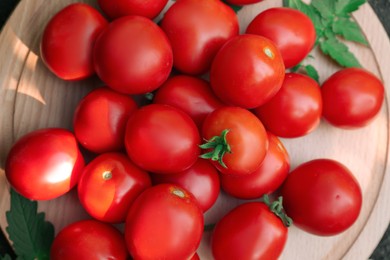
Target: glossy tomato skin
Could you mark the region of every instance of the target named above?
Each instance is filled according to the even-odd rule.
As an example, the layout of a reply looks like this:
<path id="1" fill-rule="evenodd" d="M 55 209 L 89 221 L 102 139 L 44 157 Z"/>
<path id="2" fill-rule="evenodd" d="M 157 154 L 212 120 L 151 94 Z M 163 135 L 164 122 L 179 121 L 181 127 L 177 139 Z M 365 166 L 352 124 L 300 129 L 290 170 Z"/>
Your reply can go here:
<path id="1" fill-rule="evenodd" d="M 78 194 L 80 202 L 84 208 L 91 216 L 100 221 L 112 223 L 120 223 L 125 221 L 128 210 L 135 199 L 142 191 L 151 186 L 151 180 L 147 172 L 141 169 L 132 163 L 126 155 L 119 153 L 105 153 L 97 157 L 87 164 L 84 169 L 78 185 Z"/>
<path id="2" fill-rule="evenodd" d="M 68 80 L 77 80 L 86 78 L 95 74 L 92 57 L 93 47 L 97 37 L 106 27 L 108 23 L 102 15 L 95 9 L 87 4 L 79 3 L 75 3 L 64 8 L 51 18 L 49 22 L 45 27 L 40 46 L 40 51 L 42 60 L 49 70 L 61 79 Z"/>
<path id="3" fill-rule="evenodd" d="M 153 99 L 153 103 L 170 105 L 180 109 L 189 114 L 200 130 L 206 116 L 211 112 L 220 107 L 225 105 L 216 97 L 207 81 L 196 77 L 184 75 L 178 75 L 170 78 L 158 89 Z"/>
<path id="4" fill-rule="evenodd" d="M 281 88 L 273 98 L 265 104 L 254 109 L 254 113 L 260 118 L 267 130 L 268 130 L 280 137 L 292 138 L 304 136 L 315 130 L 318 126 L 321 118 L 323 105 L 320 86 L 316 81 L 306 75 L 295 73 L 287 73 Z"/>
<path id="5" fill-rule="evenodd" d="M 280 139 L 270 132 L 267 132 L 269 145 L 266 155 L 259 169 L 254 172 L 247 175 L 239 175 L 241 176 L 234 175 L 222 174 L 220 175 L 221 181 L 221 186 L 224 191 L 230 195 L 240 199 L 254 199 L 262 197 L 263 195 L 272 193 L 280 187 L 288 175 L 290 168 L 290 158 L 288 153 Z"/>
<path id="6" fill-rule="evenodd" d="M 307 15 L 300 11 L 295 9 L 284 7 L 274 7 L 266 10 L 258 14 L 251 22 L 246 29 L 246 33 L 260 35 L 272 40 L 280 51 L 286 68 L 290 68 L 298 64 L 307 56 L 314 46 L 316 39 L 316 33 L 314 25 L 310 18 Z"/>
<path id="7" fill-rule="evenodd" d="M 281 193 L 284 199 L 284 207 L 288 216 L 292 218 L 296 226 L 305 231 L 316 235 L 329 236 L 338 234 L 346 230 L 355 222 L 359 215 L 362 204 L 362 193 L 358 182 L 349 170 L 342 164 L 334 160 L 328 159 L 316 159 L 302 164 L 292 171 L 286 180 L 282 188 Z"/>
<path id="8" fill-rule="evenodd" d="M 255 108 L 265 103 L 275 95 L 282 85 L 285 73 L 285 70 L 281 54 L 273 42 L 264 37 L 256 35 L 244 34 L 235 37 L 229 40 L 219 51 L 213 61 L 210 72 L 210 83 L 215 93 L 221 100 L 227 104 L 247 108 Z"/>
<path id="9" fill-rule="evenodd" d="M 171 184 L 159 184 L 144 191 L 135 201 L 131 207 L 126 221 L 125 230 L 125 237 L 128 249 L 131 255 L 135 259 L 165 259 L 169 260 L 184 259 L 190 259 L 196 251 L 200 243 L 203 231 L 203 213 L 193 195 L 181 187 Z"/>
<path id="10" fill-rule="evenodd" d="M 205 212 L 213 206 L 217 199 L 219 195 L 220 191 L 220 181 L 219 177 L 218 172 L 215 168 L 209 161 L 202 159 L 198 159 L 195 164 L 188 169 L 182 172 L 174 174 L 152 174 L 151 176 L 153 184 L 168 183 L 176 184 L 190 192 L 194 195 L 197 200 L 200 207 Z"/>
<path id="11" fill-rule="evenodd" d="M 137 108 L 137 104 L 132 97 L 117 92 L 107 87 L 102 87 L 91 91 L 80 101 L 76 108 L 73 119 L 73 127 L 75 136 L 81 145 L 90 151 L 99 154 L 107 152 L 118 151 L 122 150 L 124 147 L 124 139 L 126 124 L 129 117 Z"/>
<path id="12" fill-rule="evenodd" d="M 268 140 L 266 131 L 260 120 L 253 114 L 245 108 L 225 106 L 214 111 L 207 116 L 203 124 L 202 133 L 203 139 L 208 140 L 215 136 L 220 136 L 223 130 L 229 129 L 226 139 L 231 149 L 231 153 L 227 152 L 222 159 L 226 166 L 224 168 L 218 161 L 213 161 L 216 168 L 223 174 L 236 174 L 234 175 L 250 174 L 259 168 L 265 157 L 268 146 Z"/>
<path id="13" fill-rule="evenodd" d="M 153 91 L 159 87 L 168 77 L 171 71 L 173 62 L 172 49 L 170 44 L 165 34 L 158 25 L 151 20 L 147 18 L 139 16 L 126 16 L 117 19 L 110 23 L 104 31 L 99 36 L 96 41 L 93 54 L 94 60 L 94 65 L 97 75 L 111 88 L 119 92 L 129 94 L 141 94 Z"/>
<path id="14" fill-rule="evenodd" d="M 330 76 L 323 84 L 321 90 L 324 105 L 323 112 L 323 117 L 330 123 L 335 126 L 348 129 L 363 127 L 371 122 L 379 112 L 384 100 L 384 86 L 380 79 L 370 72 L 359 68 L 347 68 L 339 71 Z"/>
<path id="15" fill-rule="evenodd" d="M 106 14 L 112 19 L 116 19 L 123 16 L 132 15 L 137 15 L 146 17 L 150 19 L 154 18 L 162 11 L 166 4 L 167 4 L 168 0 L 155 0 L 151 1 L 137 0 L 128 1 L 130 0 L 98 0 L 98 4 L 105 14 Z"/>
<path id="16" fill-rule="evenodd" d="M 128 258 L 128 253 L 123 235 L 116 229 L 108 224 L 100 222 L 96 220 L 82 220 L 73 223 L 67 226 L 60 231 L 55 238 L 51 247 L 50 255 L 50 259 L 55 260 L 80 259 L 87 259 L 96 260 L 107 259 L 124 260 Z"/>
<path id="17" fill-rule="evenodd" d="M 230 7 L 218 0 L 181 0 L 174 3 L 164 15 L 161 23 L 161 27 L 166 33 L 172 45 L 174 58 L 174 67 L 185 74 L 197 75 L 207 72 L 216 53 L 226 41 L 239 33 L 239 29 L 237 16 Z"/>
<path id="18" fill-rule="evenodd" d="M 25 197 L 32 200 L 47 200 L 56 198 L 66 193 L 74 187 L 79 180 L 84 164 L 84 159 L 78 147 L 77 141 L 74 135 L 68 130 L 59 128 L 46 128 L 33 131 L 21 137 L 12 147 L 6 160 L 5 170 L 7 179 L 13 188 L 19 193 Z"/>
<path id="19" fill-rule="evenodd" d="M 132 161 L 137 165 L 147 171 L 157 173 L 175 173 L 183 171 L 192 166 L 196 161 L 200 153 L 199 145 L 201 141 L 199 132 L 195 124 L 188 114 L 182 111 L 169 105 L 156 104 L 153 104 L 142 107 L 131 116 L 127 124 L 125 139 L 125 145 L 127 153 Z"/>
<path id="20" fill-rule="evenodd" d="M 267 260 L 278 259 L 286 243 L 288 231 L 281 220 L 273 213 L 269 210 L 268 206 L 261 202 L 248 202 L 238 206 L 226 214 L 222 219 L 218 221 L 213 231 L 211 239 L 211 249 L 215 260 L 255 259 Z"/>

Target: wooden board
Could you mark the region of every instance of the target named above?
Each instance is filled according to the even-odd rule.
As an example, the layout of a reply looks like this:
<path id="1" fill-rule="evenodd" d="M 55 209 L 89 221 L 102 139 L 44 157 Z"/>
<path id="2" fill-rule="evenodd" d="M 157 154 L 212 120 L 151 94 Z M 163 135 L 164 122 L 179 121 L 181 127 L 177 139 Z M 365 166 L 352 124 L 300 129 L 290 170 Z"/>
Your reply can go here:
<path id="1" fill-rule="evenodd" d="M 334 237 L 320 237 L 307 234 L 293 226 L 289 230 L 289 237 L 281 259 L 368 259 L 389 224 L 390 216 L 389 138 L 389 109 L 390 63 L 388 56 L 390 49 L 389 40 L 382 26 L 369 5 L 365 4 L 354 16 L 367 37 L 370 47 L 349 43 L 350 48 L 356 55 L 366 69 L 371 71 L 383 80 L 387 91 L 386 100 L 379 115 L 369 126 L 356 130 L 343 130 L 335 128 L 322 121 L 319 129 L 305 137 L 293 139 L 282 139 L 291 156 L 292 168 L 305 161 L 316 158 L 333 158 L 345 164 L 354 174 L 361 185 L 364 199 L 362 211 L 357 222 L 347 231 Z M 97 78 L 76 82 L 65 82 L 52 75 L 44 66 L 39 56 L 39 43 L 44 26 L 52 15 L 74 0 L 51 1 L 47 0 L 22 0 L 0 35 L 0 226 L 4 229 L 6 225 L 5 211 L 9 209 L 9 188 L 4 175 L 4 161 L 11 146 L 20 136 L 34 129 L 57 126 L 71 129 L 71 120 L 74 109 L 78 102 L 89 90 L 101 84 Z M 47 218 L 55 224 L 56 232 L 66 225 L 78 219 L 89 217 L 77 203 L 77 195 L 74 191 L 53 201 L 39 202 L 39 210 L 46 212 Z M 261 3 L 242 9 L 238 14 L 242 33 L 251 19 L 262 10 L 274 6 L 280 6 L 282 1 L 266 0 Z M 229 198 L 222 194 L 215 205 L 205 216 L 206 223 L 215 222 L 230 209 L 242 201 Z M 316 58 L 312 63 L 320 70 L 321 82 L 339 68 L 314 49 L 313 53 Z M 199 252 L 202 259 L 211 259 L 208 240 L 210 233 L 205 233 Z M 95 0 L 86 0 L 86 2 L 96 6 Z"/>

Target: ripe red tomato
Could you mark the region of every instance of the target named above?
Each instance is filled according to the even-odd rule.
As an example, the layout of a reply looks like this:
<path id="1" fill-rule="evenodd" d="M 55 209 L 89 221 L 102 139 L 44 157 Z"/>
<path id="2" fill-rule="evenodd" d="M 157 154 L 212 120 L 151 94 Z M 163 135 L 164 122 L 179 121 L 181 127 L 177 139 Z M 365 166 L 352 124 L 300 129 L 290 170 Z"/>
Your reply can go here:
<path id="1" fill-rule="evenodd" d="M 131 207 L 126 221 L 125 230 L 125 237 L 128 249 L 131 255 L 135 259 L 165 259 L 169 260 L 186 259 L 190 259 L 196 251 L 200 243 L 203 231 L 203 213 L 193 195 L 184 189 L 178 186 L 170 184 L 159 184 L 144 191 L 135 201 Z"/>
<path id="2" fill-rule="evenodd" d="M 163 9 L 169 0 L 155 0 L 151 1 L 139 0 L 98 0 L 98 4 L 105 14 L 106 14 L 112 19 L 116 19 L 123 16 L 132 15 L 137 15 L 146 17 L 152 19 L 156 17 Z"/>
<path id="3" fill-rule="evenodd" d="M 259 169 L 254 172 L 247 175 L 236 175 L 220 174 L 222 189 L 227 193 L 237 198 L 244 199 L 254 199 L 259 198 L 265 194 L 269 194 L 272 193 L 278 189 L 286 178 L 290 169 L 290 159 L 288 153 L 280 139 L 270 132 L 267 132 L 268 136 L 269 146 L 265 157 Z"/>
<path id="4" fill-rule="evenodd" d="M 120 153 L 105 153 L 92 160 L 84 169 L 78 185 L 78 195 L 80 202 L 89 215 L 101 221 L 113 223 L 119 223 L 125 221 L 128 210 L 135 199 L 142 191 L 151 186 L 151 180 L 148 173 L 139 168 L 130 161 L 127 156 Z"/>
<path id="5" fill-rule="evenodd" d="M 314 25 L 311 19 L 307 15 L 300 11 L 295 9 L 283 7 L 274 7 L 266 10 L 258 14 L 251 22 L 246 29 L 246 33 L 260 35 L 272 40 L 280 51 L 286 68 L 290 68 L 298 64 L 307 56 L 314 46 L 316 39 L 316 33 Z"/>
<path id="6" fill-rule="evenodd" d="M 359 68 L 346 68 L 335 73 L 326 80 L 323 84 L 321 90 L 323 102 L 323 117 L 330 123 L 335 126 L 345 128 L 356 128 L 365 126 L 371 122 L 379 112 L 384 100 L 384 86 L 380 79 L 370 72 Z"/>
<path id="7" fill-rule="evenodd" d="M 246 108 L 254 108 L 263 104 L 273 97 L 281 87 L 285 74 L 285 70 L 282 58 L 280 53 L 276 46 L 269 39 L 256 35 L 251 35 L 247 34 L 237 36 L 227 42 L 218 52 L 213 61 L 210 73 L 210 82 L 213 89 L 216 94 L 221 100 L 230 105 L 239 106 Z"/>
<path id="8" fill-rule="evenodd" d="M 263 105 L 254 109 L 254 113 L 260 118 L 266 128 L 277 136 L 291 138 L 303 136 L 315 130 L 320 122 L 322 111 L 322 100 L 320 87 L 316 81 L 306 75 L 295 73 L 287 73 L 281 88 L 275 96 L 269 101 Z"/>
<path id="9" fill-rule="evenodd" d="M 137 108 L 137 104 L 130 96 L 119 93 L 106 87 L 102 87 L 92 91 L 81 100 L 75 110 L 73 121 L 73 126 L 75 135 L 80 144 L 88 150 L 98 154 L 106 152 L 118 151 L 124 148 L 124 139 L 126 124 L 129 117 Z"/>
<path id="10" fill-rule="evenodd" d="M 52 244 L 50 254 L 50 259 L 55 260 L 82 259 L 98 260 L 103 259 L 109 259 L 124 260 L 128 258 L 128 253 L 123 235 L 116 229 L 108 224 L 100 222 L 96 220 L 81 220 L 71 224 L 62 229 L 55 238 Z"/>
<path id="11" fill-rule="evenodd" d="M 259 168 L 265 157 L 268 146 L 268 140 L 266 131 L 261 122 L 256 116 L 246 109 L 238 107 L 222 107 L 210 113 L 206 118 L 203 125 L 202 131 L 203 139 L 210 141 L 202 148 L 207 148 L 206 153 L 201 157 L 212 159 L 214 164 L 219 171 L 225 174 L 250 174 Z M 227 135 L 223 138 L 223 132 Z M 212 146 L 209 145 L 212 140 Z M 227 133 L 223 130 L 228 130 Z"/>
<path id="12" fill-rule="evenodd" d="M 13 188 L 19 193 L 25 197 L 32 200 L 47 200 L 56 198 L 66 193 L 76 185 L 79 180 L 84 164 L 84 159 L 79 149 L 75 136 L 68 130 L 57 128 L 48 128 L 33 131 L 21 137 L 12 147 L 7 157 L 5 169 L 7 179 Z"/>
<path id="13" fill-rule="evenodd" d="M 174 3 L 165 14 L 161 22 L 161 27 L 167 35 L 172 45 L 175 68 L 184 73 L 193 75 L 205 73 L 210 67 L 212 60 L 219 49 L 226 41 L 239 33 L 239 28 L 237 16 L 231 8 L 223 3 L 219 0 L 181 0 Z"/>
<path id="14" fill-rule="evenodd" d="M 98 36 L 106 27 L 108 23 L 102 15 L 97 10 L 86 4 L 80 3 L 75 3 L 64 8 L 51 18 L 49 22 L 45 27 L 41 42 L 40 49 L 42 60 L 47 67 L 51 71 L 60 78 L 66 80 L 76 80 L 89 77 L 95 73 L 92 57 L 93 47 Z"/>
<path id="15" fill-rule="evenodd" d="M 224 104 L 214 95 L 208 82 L 202 79 L 190 76 L 182 75 L 178 75 L 170 78 L 158 89 L 154 97 L 153 102 L 159 104 L 165 104 L 173 106 L 182 110 L 191 116 L 191 117 L 200 129 L 206 116 L 217 108 L 224 106 Z"/>
<path id="16" fill-rule="evenodd" d="M 131 116 L 127 124 L 125 139 L 125 145 L 127 153 L 132 161 L 140 167 L 148 171 L 156 173 L 177 173 L 185 170 L 192 166 L 196 161 L 200 153 L 199 145 L 201 142 L 198 130 L 192 119 L 184 112 L 171 106 L 159 104 L 150 104 L 142 107 Z"/>
<path id="17" fill-rule="evenodd" d="M 211 237 L 211 249 L 215 260 L 257 259 L 278 259 L 285 245 L 287 238 L 288 229 L 283 223 L 274 213 L 269 210 L 268 206 L 261 202 L 249 202 L 238 206 L 228 213 L 220 220 L 217 223 Z"/>
<path id="18" fill-rule="evenodd" d="M 362 204 L 362 194 L 359 184 L 348 168 L 336 161 L 329 159 L 317 159 L 302 164 L 290 173 L 285 182 L 282 188 L 281 193 L 284 199 L 284 207 L 287 213 L 293 220 L 296 226 L 310 233 L 317 235 L 327 236 L 339 234 L 347 229 L 355 222 L 359 215 Z"/>
<path id="19" fill-rule="evenodd" d="M 203 159 L 198 159 L 194 165 L 188 169 L 182 172 L 174 174 L 151 174 L 153 184 L 170 183 L 178 185 L 182 187 L 193 194 L 197 200 L 201 209 L 205 212 L 213 206 L 217 199 L 219 195 L 220 189 L 220 182 L 218 173 L 214 166 L 208 161 Z"/>
<path id="20" fill-rule="evenodd" d="M 149 19 L 141 16 L 127 16 L 117 19 L 110 23 L 106 29 L 100 34 L 96 41 L 94 49 L 94 63 L 97 75 L 110 87 L 119 92 L 130 94 L 138 94 L 150 92 L 158 88 L 168 77 L 172 69 L 173 59 L 172 49 L 166 36 L 159 26 Z"/>

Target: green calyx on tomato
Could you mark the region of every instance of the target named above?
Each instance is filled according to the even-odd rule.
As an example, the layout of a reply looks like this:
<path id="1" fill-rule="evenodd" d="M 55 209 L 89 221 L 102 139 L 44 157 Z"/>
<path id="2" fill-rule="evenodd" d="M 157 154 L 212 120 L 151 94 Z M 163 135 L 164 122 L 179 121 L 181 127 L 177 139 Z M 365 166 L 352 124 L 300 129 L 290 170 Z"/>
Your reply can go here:
<path id="1" fill-rule="evenodd" d="M 199 146 L 201 149 L 205 149 L 210 150 L 210 151 L 199 156 L 204 159 L 210 159 L 213 161 L 218 161 L 220 165 L 224 167 L 225 168 L 227 168 L 226 164 L 223 161 L 223 156 L 224 156 L 226 152 L 231 153 L 231 148 L 228 142 L 227 141 L 226 137 L 230 129 L 226 129 L 222 131 L 220 136 L 215 136 L 210 139 L 205 141 L 207 142 Z"/>
<path id="2" fill-rule="evenodd" d="M 278 197 L 278 199 L 272 202 L 270 200 L 269 196 L 266 194 L 264 194 L 263 197 L 263 202 L 268 206 L 271 211 L 272 212 L 282 220 L 283 224 L 287 227 L 291 226 L 293 222 L 291 218 L 287 216 L 288 215 L 284 212 L 283 203 L 283 197 L 281 196 Z"/>

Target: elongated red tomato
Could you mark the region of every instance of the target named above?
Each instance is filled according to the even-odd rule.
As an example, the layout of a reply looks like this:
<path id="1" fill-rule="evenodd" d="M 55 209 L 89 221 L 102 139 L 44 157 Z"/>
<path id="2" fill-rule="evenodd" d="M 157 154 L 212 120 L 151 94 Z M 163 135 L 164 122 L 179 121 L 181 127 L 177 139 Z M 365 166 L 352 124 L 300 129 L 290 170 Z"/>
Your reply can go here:
<path id="1" fill-rule="evenodd" d="M 75 3 L 64 8 L 55 15 L 51 19 L 45 28 L 42 38 L 40 47 L 41 57 L 45 65 L 58 77 L 65 80 L 76 80 L 86 78 L 95 74 L 92 55 L 95 42 L 100 33 L 105 29 L 108 23 L 102 15 L 95 9 L 87 4 L 79 3 Z"/>
<path id="2" fill-rule="evenodd" d="M 131 207 L 128 214 L 125 227 L 125 237 L 128 249 L 131 255 L 135 259 L 165 259 L 169 260 L 186 259 L 190 259 L 195 253 L 200 243 L 203 231 L 203 213 L 193 195 L 184 189 L 178 186 L 170 184 L 159 184 L 144 191 L 135 201 Z"/>
<path id="3" fill-rule="evenodd" d="M 250 174 L 259 168 L 265 157 L 268 146 L 268 140 L 266 131 L 260 120 L 248 110 L 238 107 L 227 107 L 217 109 L 208 115 L 205 120 L 203 125 L 202 132 L 203 138 L 209 142 L 201 146 L 206 150 L 202 157 L 211 159 L 219 171 L 225 174 L 234 174 L 238 175 L 245 174 Z"/>
<path id="4" fill-rule="evenodd" d="M 265 103 L 275 95 L 282 85 L 285 73 L 285 69 L 281 54 L 273 42 L 263 36 L 246 34 L 237 36 L 229 40 L 218 52 L 213 61 L 210 72 L 210 83 L 217 96 L 225 103 L 234 106 L 238 106 L 246 108 L 255 108 Z"/>
<path id="5" fill-rule="evenodd" d="M 105 14 L 106 14 L 112 19 L 116 19 L 123 16 L 132 15 L 137 15 L 146 17 L 152 19 L 156 17 L 163 9 L 169 0 L 155 0 L 151 1 L 139 0 L 98 0 L 98 4 Z"/>
<path id="6" fill-rule="evenodd" d="M 174 60 L 174 67 L 183 73 L 194 75 L 201 74 L 207 72 L 216 53 L 226 41 L 239 33 L 239 29 L 237 16 L 231 8 L 219 0 L 181 0 L 175 2 L 168 10 L 165 14 L 161 22 L 161 27 L 167 35 L 172 45 Z"/>
<path id="7" fill-rule="evenodd" d="M 84 169 L 78 185 L 78 197 L 85 210 L 93 217 L 101 221 L 112 223 L 117 223 L 124 222 L 128 211 L 131 205 L 138 195 L 147 188 L 151 186 L 151 181 L 148 173 L 133 164 L 126 155 L 119 153 L 105 153 L 90 161 Z"/>
<path id="8" fill-rule="evenodd" d="M 84 166 L 84 159 L 78 147 L 77 141 L 73 133 L 65 129 L 57 128 L 47 128 L 33 131 L 21 137 L 12 147 L 9 153 L 6 161 L 5 170 L 7 179 L 13 188 L 19 193 L 25 197 L 32 200 L 47 200 L 56 198 L 66 193 L 74 187 L 78 182 Z"/>
<path id="9" fill-rule="evenodd" d="M 126 16 L 117 19 L 110 23 L 104 31 L 99 36 L 94 47 L 93 58 L 94 56 L 94 66 L 97 74 L 106 85 L 119 92 L 129 94 L 138 94 L 150 92 L 158 88 L 168 77 L 171 71 L 173 62 L 172 49 L 170 44 L 165 34 L 156 23 L 147 18 L 139 16 Z"/>

